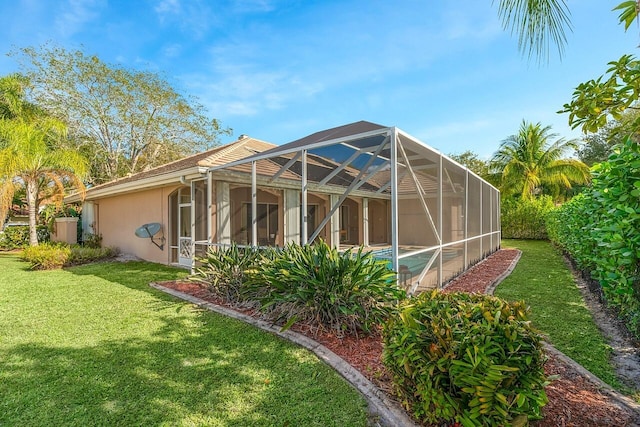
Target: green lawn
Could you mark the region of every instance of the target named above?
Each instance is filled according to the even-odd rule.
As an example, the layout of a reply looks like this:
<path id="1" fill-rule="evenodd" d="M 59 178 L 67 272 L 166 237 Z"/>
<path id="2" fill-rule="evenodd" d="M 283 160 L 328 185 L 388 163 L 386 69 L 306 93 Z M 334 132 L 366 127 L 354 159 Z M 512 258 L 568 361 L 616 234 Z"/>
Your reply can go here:
<path id="1" fill-rule="evenodd" d="M 531 318 L 535 326 L 547 335 L 551 343 L 558 349 L 579 363 L 591 372 L 613 387 L 620 389 L 621 385 L 617 379 L 610 361 L 610 348 L 596 326 L 588 309 L 584 303 L 570 271 L 561 256 L 548 241 L 504 240 L 502 246 L 519 248 L 523 252 L 521 259 L 513 273 L 496 288 L 495 295 L 508 300 L 525 300 L 532 310 Z"/>
<path id="2" fill-rule="evenodd" d="M 169 279 L 184 275 L 184 271 L 142 262 L 94 264 L 55 271 L 28 271 L 15 255 L 1 254 L 0 260 L 0 425 L 41 426 L 49 425 L 106 426 L 116 425 L 253 426 L 362 426 L 366 424 L 366 406 L 362 397 L 334 372 L 309 352 L 240 322 L 194 308 L 148 287 L 149 281 Z"/>

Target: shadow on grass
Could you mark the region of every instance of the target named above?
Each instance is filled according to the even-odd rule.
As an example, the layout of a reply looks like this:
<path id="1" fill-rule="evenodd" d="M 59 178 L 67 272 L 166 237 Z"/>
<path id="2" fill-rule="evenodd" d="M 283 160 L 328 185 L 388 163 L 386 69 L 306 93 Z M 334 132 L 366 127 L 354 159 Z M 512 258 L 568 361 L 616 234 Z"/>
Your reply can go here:
<path id="1" fill-rule="evenodd" d="M 174 425 L 363 425 L 363 406 L 356 405 L 357 394 L 324 365 L 300 350 L 274 337 L 232 320 L 202 312 L 176 315 L 173 309 L 171 314 L 159 316 L 164 325 L 148 339 L 131 339 L 101 342 L 97 345 L 60 347 L 33 342 L 16 345 L 0 353 L 0 425 L 156 425 L 164 423 Z"/>

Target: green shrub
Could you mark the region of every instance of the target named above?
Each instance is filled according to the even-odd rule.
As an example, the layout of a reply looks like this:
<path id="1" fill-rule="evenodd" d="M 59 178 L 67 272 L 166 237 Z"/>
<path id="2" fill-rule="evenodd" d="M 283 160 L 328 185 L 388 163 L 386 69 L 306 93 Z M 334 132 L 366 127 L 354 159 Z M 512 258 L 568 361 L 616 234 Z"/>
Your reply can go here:
<path id="1" fill-rule="evenodd" d="M 560 210 L 549 218 L 548 223 L 551 239 L 570 254 L 580 268 L 589 272 L 594 280 L 599 282 L 607 302 L 617 308 L 629 328 L 637 338 L 640 338 L 640 145 L 628 139 L 622 144 L 615 146 L 609 160 L 594 167 L 592 185 L 581 197 L 577 197 L 562 206 Z"/>
<path id="2" fill-rule="evenodd" d="M 246 271 L 253 268 L 258 255 L 257 252 L 249 248 L 239 248 L 234 244 L 227 248 L 209 248 L 206 257 L 197 260 L 198 266 L 195 273 L 190 279 L 206 285 L 210 292 L 228 302 L 234 304 L 243 301 L 242 288 L 247 278 Z"/>
<path id="3" fill-rule="evenodd" d="M 22 259 L 30 263 L 30 268 L 36 270 L 44 270 L 60 268 L 66 263 L 67 263 L 71 255 L 71 249 L 68 245 L 52 243 L 43 243 L 36 246 L 31 246 L 24 249 L 21 256 Z"/>
<path id="4" fill-rule="evenodd" d="M 95 234 L 87 233 L 83 235 L 82 245 L 89 248 L 100 248 L 102 245 L 102 235 L 100 234 Z"/>
<path id="5" fill-rule="evenodd" d="M 401 304 L 396 315 L 392 316 L 384 327 L 383 336 L 384 342 L 383 361 L 392 373 L 396 390 L 403 404 L 419 421 L 431 423 L 457 422 L 464 426 L 499 425 L 525 425 L 528 418 L 541 418 L 541 407 L 548 403 L 544 388 L 547 383 L 543 369 L 544 357 L 540 335 L 533 329 L 527 319 L 528 311 L 523 302 L 509 303 L 496 297 L 461 293 L 445 294 L 435 291 L 422 294 Z"/>
<path id="6" fill-rule="evenodd" d="M 249 299 L 260 301 L 262 311 L 275 321 L 285 321 L 285 329 L 298 320 L 346 333 L 371 332 L 375 325 L 381 324 L 398 301 L 406 296 L 396 285 L 396 274 L 387 268 L 387 261 L 377 259 L 361 248 L 357 252 L 348 251 L 341 253 L 321 241 L 313 245 L 288 245 L 280 250 L 271 250 L 262 253 L 246 284 L 246 294 Z"/>
<path id="7" fill-rule="evenodd" d="M 118 255 L 119 249 L 108 247 L 103 248 L 99 247 L 97 248 L 78 245 L 73 245 L 71 248 L 71 253 L 65 265 L 70 265 L 83 264 L 96 261 L 112 258 Z"/>
<path id="8" fill-rule="evenodd" d="M 547 239 L 546 223 L 545 223 L 547 215 L 554 210 L 554 204 L 551 196 L 541 196 L 530 200 L 528 199 L 515 199 L 511 198 L 503 200 L 501 204 L 501 224 L 502 238 L 509 239 L 536 239 L 540 240 Z"/>
<path id="9" fill-rule="evenodd" d="M 81 264 L 111 258 L 117 255 L 119 251 L 114 248 L 88 248 L 77 245 L 69 245 L 65 243 L 54 243 L 49 242 L 42 243 L 37 246 L 30 246 L 24 249 L 20 257 L 31 264 L 30 268 L 36 270 L 44 270 L 60 268 L 64 266 Z"/>
<path id="10" fill-rule="evenodd" d="M 8 250 L 21 249 L 27 247 L 29 244 L 29 225 L 20 225 L 18 226 L 14 226 L 6 227 L 0 234 L 0 250 Z M 40 243 L 48 242 L 50 239 L 50 235 L 47 227 L 39 224 L 36 229 L 38 241 Z"/>

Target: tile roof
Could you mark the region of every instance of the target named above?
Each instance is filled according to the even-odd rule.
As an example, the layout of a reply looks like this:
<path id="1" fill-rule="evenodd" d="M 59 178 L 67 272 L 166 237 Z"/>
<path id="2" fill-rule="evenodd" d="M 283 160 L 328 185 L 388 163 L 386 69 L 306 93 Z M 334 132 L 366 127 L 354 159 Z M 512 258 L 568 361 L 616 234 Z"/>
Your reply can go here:
<path id="1" fill-rule="evenodd" d="M 121 178 L 89 188 L 88 193 L 100 189 L 104 189 L 120 185 L 184 170 L 200 167 L 206 168 L 225 164 L 232 161 L 238 160 L 275 147 L 275 145 L 267 142 L 246 136 L 244 136 L 234 142 L 199 153 L 144 171 Z"/>

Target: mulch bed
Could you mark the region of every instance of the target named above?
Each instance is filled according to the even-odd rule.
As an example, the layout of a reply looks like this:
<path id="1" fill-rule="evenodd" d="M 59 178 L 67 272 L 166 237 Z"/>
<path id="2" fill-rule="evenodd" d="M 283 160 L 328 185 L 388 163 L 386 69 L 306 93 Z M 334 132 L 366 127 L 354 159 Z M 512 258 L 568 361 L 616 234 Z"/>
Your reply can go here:
<path id="1" fill-rule="evenodd" d="M 569 364 L 549 353 L 549 359 L 545 366 L 545 371 L 548 376 L 559 376 L 546 389 L 549 402 L 543 409 L 543 419 L 532 423 L 533 426 L 584 427 L 609 426 L 634 426 L 639 424 L 640 414 L 620 404 L 591 380 Z M 317 329 L 308 325 L 295 324 L 292 329 L 309 337 L 324 345 L 357 369 L 377 386 L 393 397 L 393 392 L 389 373 L 382 364 L 381 357 L 383 347 L 380 335 L 356 338 L 351 336 L 339 337 L 334 333 Z M 517 250 L 504 249 L 495 253 L 454 280 L 445 288 L 445 292 L 461 291 L 468 292 L 485 293 L 498 277 L 506 271 L 518 254 Z M 163 285 L 220 305 L 229 306 L 213 296 L 198 284 L 189 282 L 164 282 Z M 255 310 L 230 307 L 249 315 L 259 316 Z"/>

